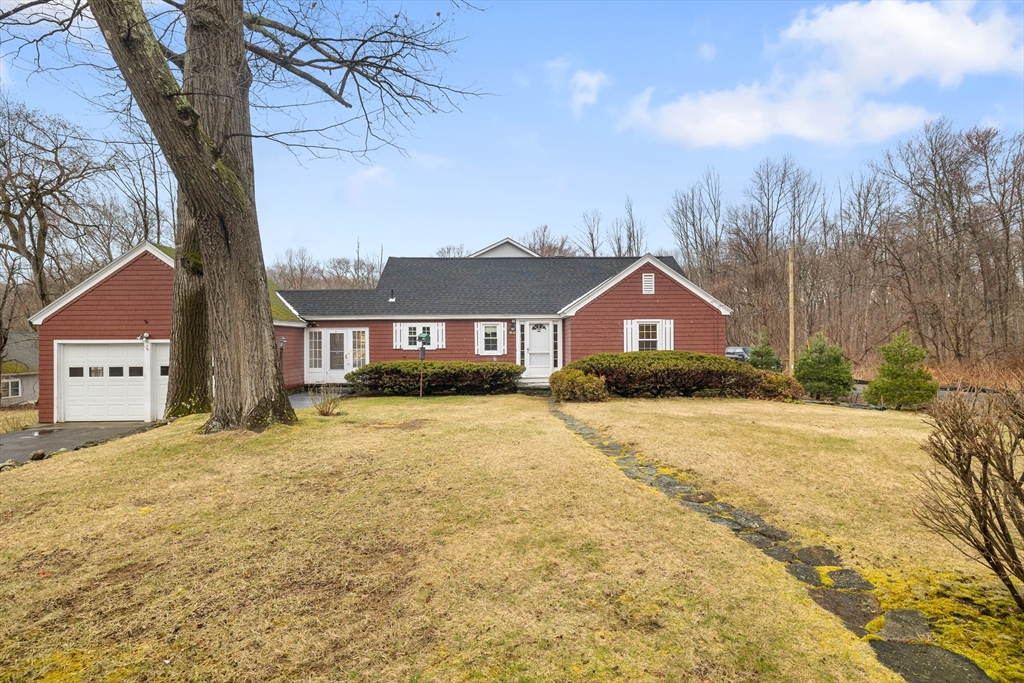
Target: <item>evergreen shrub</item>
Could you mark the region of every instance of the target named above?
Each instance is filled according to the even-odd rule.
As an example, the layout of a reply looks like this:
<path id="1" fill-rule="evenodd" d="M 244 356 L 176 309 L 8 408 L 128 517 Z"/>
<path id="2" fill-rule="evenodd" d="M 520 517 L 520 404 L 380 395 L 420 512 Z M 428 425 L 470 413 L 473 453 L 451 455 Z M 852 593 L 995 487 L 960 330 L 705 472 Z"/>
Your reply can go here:
<path id="1" fill-rule="evenodd" d="M 747 395 L 759 381 L 758 371 L 745 363 L 715 355 L 677 351 L 640 351 L 636 352 L 596 354 L 573 361 L 566 368 L 581 371 L 585 374 L 604 378 L 609 392 L 621 396 L 691 396 L 698 392 L 716 391 L 721 395 Z"/>
<path id="2" fill-rule="evenodd" d="M 926 357 L 926 352 L 919 346 L 914 344 L 908 332 L 904 329 L 888 344 L 879 348 L 884 360 L 876 378 L 869 383 L 864 392 L 864 398 L 868 403 L 896 408 L 923 406 L 936 397 L 938 392 L 938 383 L 934 381 L 931 372 L 926 368 L 919 365 Z"/>
<path id="3" fill-rule="evenodd" d="M 825 399 L 834 400 L 847 396 L 852 389 L 854 384 L 850 362 L 846 359 L 842 348 L 829 342 L 823 333 L 818 332 L 809 340 L 807 349 L 798 356 L 794 369 L 794 377 L 802 386 L 806 393 L 815 399 Z"/>
<path id="4" fill-rule="evenodd" d="M 577 369 L 567 368 L 552 373 L 549 379 L 549 383 L 553 398 L 563 401 L 584 402 L 607 401 L 609 397 L 604 377 L 588 375 Z"/>
<path id="5" fill-rule="evenodd" d="M 752 348 L 749 360 L 748 361 L 750 365 L 758 369 L 780 372 L 782 368 L 781 362 L 777 354 L 770 344 L 766 331 L 762 330 L 761 336 L 758 344 Z"/>
<path id="6" fill-rule="evenodd" d="M 495 394 L 516 393 L 516 382 L 525 370 L 524 366 L 502 362 L 423 361 L 423 391 L 425 395 L 462 394 Z M 372 392 L 393 395 L 418 395 L 420 385 L 420 361 L 416 360 L 372 362 L 347 374 L 346 379 L 360 393 Z"/>

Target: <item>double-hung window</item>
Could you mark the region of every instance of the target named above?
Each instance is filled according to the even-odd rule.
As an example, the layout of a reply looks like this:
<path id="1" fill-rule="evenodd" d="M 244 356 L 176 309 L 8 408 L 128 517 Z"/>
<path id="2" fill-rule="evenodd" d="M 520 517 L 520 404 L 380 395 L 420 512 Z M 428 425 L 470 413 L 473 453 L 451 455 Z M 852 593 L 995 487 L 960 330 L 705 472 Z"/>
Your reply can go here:
<path id="1" fill-rule="evenodd" d="M 393 328 L 394 335 L 393 342 L 393 349 L 415 350 L 420 347 L 419 335 L 424 333 L 430 335 L 430 343 L 424 346 L 427 350 L 445 349 L 445 322 L 406 322 L 404 323 L 394 323 Z"/>
<path id="2" fill-rule="evenodd" d="M 5 398 L 21 398 L 21 379 L 11 379 L 9 380 L 3 380 L 0 383 L 0 397 Z"/>
<path id="3" fill-rule="evenodd" d="M 642 351 L 659 350 L 659 328 L 662 326 L 657 322 L 638 322 L 638 345 L 637 350 Z"/>
<path id="4" fill-rule="evenodd" d="M 624 351 L 628 352 L 635 351 L 667 350 L 674 350 L 674 320 L 623 320 L 623 331 Z"/>
<path id="5" fill-rule="evenodd" d="M 507 324 L 502 322 L 477 322 L 475 326 L 475 355 L 506 355 L 507 351 Z"/>

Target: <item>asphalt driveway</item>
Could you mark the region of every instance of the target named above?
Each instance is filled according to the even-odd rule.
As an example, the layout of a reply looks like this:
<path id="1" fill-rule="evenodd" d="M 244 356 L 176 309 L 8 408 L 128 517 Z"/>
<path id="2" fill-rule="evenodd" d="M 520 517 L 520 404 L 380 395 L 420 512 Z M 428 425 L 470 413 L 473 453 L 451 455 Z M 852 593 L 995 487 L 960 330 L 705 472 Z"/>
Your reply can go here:
<path id="1" fill-rule="evenodd" d="M 49 454 L 64 449 L 70 450 L 139 432 L 149 429 L 153 423 L 133 422 L 94 422 L 90 423 L 63 423 L 48 425 L 39 425 L 18 431 L 0 434 L 0 462 L 11 460 L 26 462 L 34 451 L 42 450 Z"/>

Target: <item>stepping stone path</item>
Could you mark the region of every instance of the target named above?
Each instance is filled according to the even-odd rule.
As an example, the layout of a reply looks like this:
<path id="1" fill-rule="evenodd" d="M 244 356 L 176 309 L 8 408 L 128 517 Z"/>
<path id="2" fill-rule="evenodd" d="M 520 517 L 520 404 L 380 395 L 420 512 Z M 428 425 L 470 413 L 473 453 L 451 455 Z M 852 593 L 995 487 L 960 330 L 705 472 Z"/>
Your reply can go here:
<path id="1" fill-rule="evenodd" d="M 685 509 L 707 516 L 709 521 L 732 530 L 738 537 L 776 561 L 784 563 L 789 574 L 811 586 L 807 592 L 818 605 L 840 618 L 846 627 L 860 637 L 868 636 L 867 624 L 883 615 L 876 597 L 870 591 L 876 587 L 853 570 L 842 567 L 842 560 L 834 551 L 824 546 L 802 546 L 792 541 L 789 532 L 769 525 L 759 516 L 721 501 L 693 481 L 663 473 L 659 466 L 627 447 L 605 438 L 590 426 L 560 410 L 557 401 L 549 400 L 550 412 L 565 423 L 569 429 L 610 458 L 626 477 L 658 490 Z M 925 615 L 917 610 L 889 610 L 884 615 L 885 625 L 870 643 L 881 663 L 905 678 L 908 683 L 981 683 L 994 681 L 968 658 L 937 646 L 921 643 L 932 639 Z M 823 571 L 829 580 L 823 580 Z"/>

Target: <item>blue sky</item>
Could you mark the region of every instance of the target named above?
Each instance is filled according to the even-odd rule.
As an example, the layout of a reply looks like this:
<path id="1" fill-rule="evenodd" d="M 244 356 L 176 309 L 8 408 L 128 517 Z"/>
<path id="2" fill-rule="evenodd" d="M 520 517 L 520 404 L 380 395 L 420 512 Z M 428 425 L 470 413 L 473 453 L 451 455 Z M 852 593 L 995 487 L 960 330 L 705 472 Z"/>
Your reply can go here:
<path id="1" fill-rule="evenodd" d="M 673 192 L 694 182 L 708 165 L 720 172 L 727 199 L 739 200 L 747 177 L 760 159 L 788 154 L 830 183 L 855 171 L 931 119 L 944 115 L 958 127 L 993 125 L 1010 134 L 1024 130 L 1024 3 L 910 3 L 891 1 L 882 3 L 614 3 L 494 2 L 483 12 L 460 12 L 455 18 L 456 32 L 466 37 L 446 71 L 449 82 L 492 93 L 463 103 L 462 111 L 420 119 L 400 142 L 407 155 L 385 149 L 364 163 L 353 160 L 296 160 L 291 153 L 269 142 L 256 143 L 257 194 L 264 248 L 268 261 L 287 248 L 304 246 L 320 257 L 352 255 L 357 237 L 365 251 L 407 256 L 428 255 L 441 245 L 464 243 L 471 251 L 508 236 L 518 238 L 542 223 L 559 233 L 573 233 L 583 211 L 600 210 L 608 221 L 620 213 L 627 194 L 648 226 L 650 248 L 674 247 L 662 217 Z M 79 117 L 85 126 L 100 119 L 51 84 L 34 80 L 27 86 L 8 68 L 4 84 L 33 105 Z M 448 9 L 446 2 L 407 4 L 410 13 Z"/>

